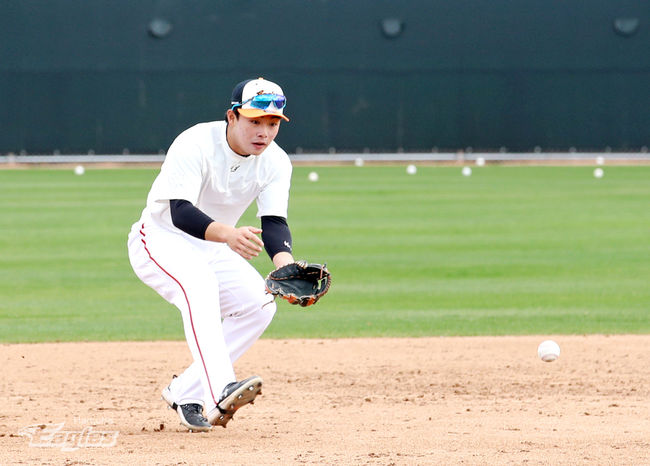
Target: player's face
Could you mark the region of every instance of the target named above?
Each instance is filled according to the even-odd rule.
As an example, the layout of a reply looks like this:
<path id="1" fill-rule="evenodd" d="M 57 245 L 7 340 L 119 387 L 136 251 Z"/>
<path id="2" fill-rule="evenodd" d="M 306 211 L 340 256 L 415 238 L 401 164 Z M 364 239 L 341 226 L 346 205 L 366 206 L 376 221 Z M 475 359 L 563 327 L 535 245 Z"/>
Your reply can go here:
<path id="1" fill-rule="evenodd" d="M 260 155 L 273 141 L 277 135 L 280 127 L 280 118 L 273 116 L 265 116 L 254 118 L 247 118 L 241 115 L 237 118 L 233 111 L 228 111 L 228 142 L 232 150 L 241 155 Z"/>

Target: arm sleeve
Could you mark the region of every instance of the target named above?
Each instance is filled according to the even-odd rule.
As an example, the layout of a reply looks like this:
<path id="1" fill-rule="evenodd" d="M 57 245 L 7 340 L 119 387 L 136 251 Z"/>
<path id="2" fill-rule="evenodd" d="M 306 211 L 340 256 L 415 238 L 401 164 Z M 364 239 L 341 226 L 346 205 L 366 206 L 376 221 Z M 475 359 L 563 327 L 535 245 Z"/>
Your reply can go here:
<path id="1" fill-rule="evenodd" d="M 169 201 L 170 205 L 170 210 L 172 222 L 177 228 L 199 239 L 205 239 L 205 233 L 208 226 L 214 220 L 207 215 L 188 201 L 183 199 L 173 199 Z"/>
<path id="2" fill-rule="evenodd" d="M 274 216 L 261 216 L 262 239 L 267 253 L 271 259 L 278 253 L 282 251 L 292 253 L 292 240 L 291 233 L 286 220 L 284 217 Z"/>

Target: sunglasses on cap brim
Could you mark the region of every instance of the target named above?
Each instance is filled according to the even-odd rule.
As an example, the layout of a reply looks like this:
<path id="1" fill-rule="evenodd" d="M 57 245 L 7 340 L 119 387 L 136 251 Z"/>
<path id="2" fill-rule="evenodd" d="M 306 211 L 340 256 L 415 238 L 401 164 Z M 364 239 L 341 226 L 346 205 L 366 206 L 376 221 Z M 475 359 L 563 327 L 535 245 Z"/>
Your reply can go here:
<path id="1" fill-rule="evenodd" d="M 286 106 L 286 97 L 282 95 L 272 94 L 259 94 L 241 103 L 235 103 L 231 108 L 241 107 L 246 104 L 250 103 L 250 107 L 262 110 L 266 110 L 272 104 L 276 109 L 281 110 Z"/>

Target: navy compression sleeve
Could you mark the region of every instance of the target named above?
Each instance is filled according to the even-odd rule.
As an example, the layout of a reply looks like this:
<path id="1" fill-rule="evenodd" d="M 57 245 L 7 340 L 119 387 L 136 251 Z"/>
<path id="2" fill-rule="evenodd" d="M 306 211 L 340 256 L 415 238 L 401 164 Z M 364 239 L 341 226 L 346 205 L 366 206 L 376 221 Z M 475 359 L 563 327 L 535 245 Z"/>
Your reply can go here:
<path id="1" fill-rule="evenodd" d="M 284 217 L 274 216 L 261 216 L 262 239 L 267 253 L 271 259 L 279 252 L 292 252 L 292 240 L 291 233 L 286 220 Z"/>
<path id="2" fill-rule="evenodd" d="M 188 201 L 183 199 L 170 200 L 170 211 L 173 225 L 181 230 L 199 239 L 205 239 L 205 233 L 208 225 L 214 221 L 207 215 Z"/>

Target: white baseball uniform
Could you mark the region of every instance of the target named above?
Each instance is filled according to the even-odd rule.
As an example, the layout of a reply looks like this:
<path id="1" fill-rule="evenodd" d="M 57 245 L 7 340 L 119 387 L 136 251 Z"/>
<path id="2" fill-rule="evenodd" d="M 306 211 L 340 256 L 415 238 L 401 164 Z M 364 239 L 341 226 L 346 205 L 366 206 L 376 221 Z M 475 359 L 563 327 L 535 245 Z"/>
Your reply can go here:
<path id="1" fill-rule="evenodd" d="M 273 141 L 261 155 L 240 156 L 231 150 L 226 139 L 226 121 L 200 123 L 181 133 L 171 145 L 161 169 L 150 191 L 141 217 L 133 226 L 128 239 L 129 258 L 137 276 L 181 311 L 186 339 L 195 362 L 169 385 L 176 404 L 201 403 L 209 411 L 214 408 L 224 387 L 236 380 L 232 365 L 261 335 L 272 320 L 276 307 L 273 297 L 266 293 L 264 280 L 252 265 L 225 244 L 198 239 L 176 228 L 171 221 L 169 199 L 185 199 L 216 221 L 234 226 L 252 201 L 257 200 L 257 217 L 274 216 L 287 217 L 289 191 L 292 168 L 287 154 Z"/>

